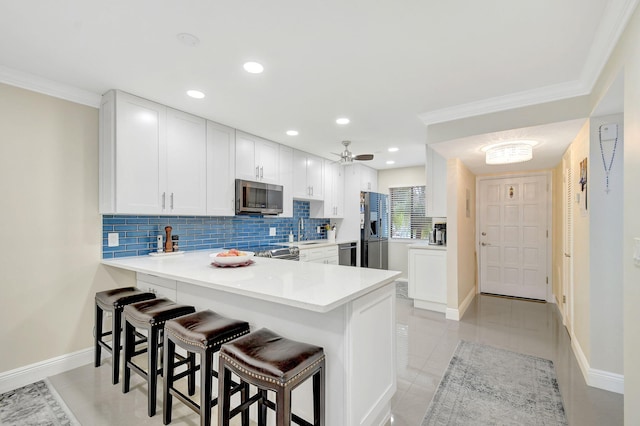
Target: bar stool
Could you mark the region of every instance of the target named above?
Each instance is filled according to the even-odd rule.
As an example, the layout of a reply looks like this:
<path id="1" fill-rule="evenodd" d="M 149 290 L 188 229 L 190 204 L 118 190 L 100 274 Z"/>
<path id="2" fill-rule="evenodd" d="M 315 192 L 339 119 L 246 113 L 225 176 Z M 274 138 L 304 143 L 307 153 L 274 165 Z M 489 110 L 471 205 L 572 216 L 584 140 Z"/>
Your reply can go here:
<path id="1" fill-rule="evenodd" d="M 134 287 L 125 287 L 95 293 L 95 367 L 101 366 L 101 349 L 103 348 L 109 352 L 112 356 L 112 382 L 115 386 L 119 381 L 119 369 L 121 345 L 122 311 L 126 305 L 155 298 L 155 294 L 148 292 L 144 292 Z M 112 313 L 112 324 L 111 331 L 103 332 L 103 315 L 104 311 Z M 111 345 L 103 338 L 112 334 Z"/>
<path id="2" fill-rule="evenodd" d="M 158 350 L 163 344 L 162 335 L 165 321 L 194 312 L 195 308 L 191 306 L 178 304 L 166 298 L 159 298 L 127 305 L 124 309 L 124 342 L 123 349 L 124 355 L 122 392 L 127 393 L 130 387 L 130 378 L 132 370 L 141 376 L 147 381 L 148 389 L 148 417 L 155 415 L 156 409 L 157 383 L 157 375 L 162 374 L 162 370 L 158 368 Z M 137 329 L 146 330 L 147 338 L 147 345 L 140 350 L 136 350 L 135 334 Z M 133 362 L 133 358 L 143 353 L 147 353 L 148 357 L 147 372 Z M 191 369 L 195 356 L 182 361 L 190 364 Z M 195 383 L 190 383 L 190 389 L 195 389 Z"/>
<path id="3" fill-rule="evenodd" d="M 286 339 L 267 329 L 263 328 L 226 344 L 222 345 L 219 354 L 219 391 L 218 426 L 229 426 L 230 419 L 239 413 L 248 410 L 249 406 L 256 402 L 258 403 L 258 426 L 266 426 L 267 407 L 276 411 L 276 426 L 289 426 L 292 421 L 299 425 L 324 426 L 325 396 L 325 356 L 322 348 L 308 344 Z M 293 390 L 311 376 L 313 377 L 313 397 L 314 417 L 312 424 L 291 412 L 291 394 Z M 230 405 L 230 397 L 231 373 L 237 375 L 243 384 L 255 385 L 259 391 L 231 411 Z M 267 391 L 276 392 L 276 400 L 275 404 L 267 399 Z"/>
<path id="4" fill-rule="evenodd" d="M 163 422 L 166 426 L 171 422 L 172 412 L 172 397 L 174 396 L 200 415 L 200 426 L 211 426 L 211 409 L 218 403 L 218 398 L 212 399 L 212 377 L 219 377 L 213 366 L 214 353 L 218 351 L 222 344 L 249 333 L 250 329 L 248 322 L 227 318 L 209 310 L 205 310 L 170 320 L 165 323 L 164 352 Z M 175 351 L 176 345 L 190 353 L 196 353 L 200 355 L 200 405 L 174 387 L 175 381 L 191 373 L 189 369 L 179 374 L 174 374 L 176 363 Z M 248 397 L 248 386 L 241 388 L 237 387 L 232 392 L 242 390 L 246 392 L 245 397 Z M 248 424 L 248 413 L 244 413 L 246 418 L 244 422 Z"/>

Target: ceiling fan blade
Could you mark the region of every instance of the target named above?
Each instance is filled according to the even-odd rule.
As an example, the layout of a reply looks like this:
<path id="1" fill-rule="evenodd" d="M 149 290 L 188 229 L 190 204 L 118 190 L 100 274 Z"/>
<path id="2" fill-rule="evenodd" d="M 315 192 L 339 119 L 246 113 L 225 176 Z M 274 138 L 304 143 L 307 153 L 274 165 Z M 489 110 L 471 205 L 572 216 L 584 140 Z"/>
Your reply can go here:
<path id="1" fill-rule="evenodd" d="M 361 155 L 356 155 L 354 158 L 354 160 L 363 161 L 368 161 L 373 159 L 375 155 L 371 154 L 359 154 Z"/>

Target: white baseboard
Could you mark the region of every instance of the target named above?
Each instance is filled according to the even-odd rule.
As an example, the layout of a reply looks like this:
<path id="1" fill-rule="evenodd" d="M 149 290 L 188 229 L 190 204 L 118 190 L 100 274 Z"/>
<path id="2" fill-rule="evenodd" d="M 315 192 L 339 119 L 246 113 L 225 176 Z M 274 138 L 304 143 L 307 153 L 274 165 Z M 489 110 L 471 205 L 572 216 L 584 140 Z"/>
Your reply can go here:
<path id="1" fill-rule="evenodd" d="M 446 313 L 447 308 L 445 303 L 440 303 L 420 300 L 415 298 L 413 302 L 415 308 L 426 309 L 424 310 L 429 310 L 441 313 Z"/>
<path id="2" fill-rule="evenodd" d="M 94 362 L 94 347 L 90 348 L 67 354 L 15 369 L 0 374 L 0 394 L 66 371 Z"/>
<path id="3" fill-rule="evenodd" d="M 455 321 L 459 321 L 462 317 L 470 305 L 474 298 L 476 294 L 476 287 L 474 286 L 465 297 L 463 301 L 457 309 L 449 308 L 446 309 L 446 319 L 454 320 Z"/>
<path id="4" fill-rule="evenodd" d="M 585 355 L 577 339 L 573 338 L 571 341 L 571 346 L 575 355 L 584 378 L 586 382 L 589 386 L 620 394 L 624 394 L 624 376 L 620 374 L 610 372 L 596 369 L 590 367 Z"/>

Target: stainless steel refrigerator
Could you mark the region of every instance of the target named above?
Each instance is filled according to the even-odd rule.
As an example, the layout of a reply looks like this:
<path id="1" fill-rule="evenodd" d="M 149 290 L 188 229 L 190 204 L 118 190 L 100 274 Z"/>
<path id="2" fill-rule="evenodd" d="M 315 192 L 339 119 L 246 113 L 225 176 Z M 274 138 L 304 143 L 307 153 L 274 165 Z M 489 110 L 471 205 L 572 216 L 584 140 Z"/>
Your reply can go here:
<path id="1" fill-rule="evenodd" d="M 372 192 L 361 192 L 360 197 L 360 215 L 361 237 L 361 266 L 371 268 L 388 270 L 388 239 L 389 235 L 388 226 L 388 195 Z"/>

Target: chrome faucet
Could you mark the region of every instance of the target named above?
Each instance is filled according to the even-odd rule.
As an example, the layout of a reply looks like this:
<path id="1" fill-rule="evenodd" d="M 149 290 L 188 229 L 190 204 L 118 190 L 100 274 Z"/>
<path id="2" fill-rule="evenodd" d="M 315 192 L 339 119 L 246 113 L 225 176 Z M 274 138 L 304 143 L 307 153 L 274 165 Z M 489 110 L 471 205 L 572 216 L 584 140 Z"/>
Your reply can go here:
<path id="1" fill-rule="evenodd" d="M 298 242 L 301 241 L 301 236 L 302 232 L 304 229 L 304 221 L 302 217 L 300 217 L 298 221 L 298 236 L 297 238 Z M 302 239 L 304 239 L 303 237 Z"/>

